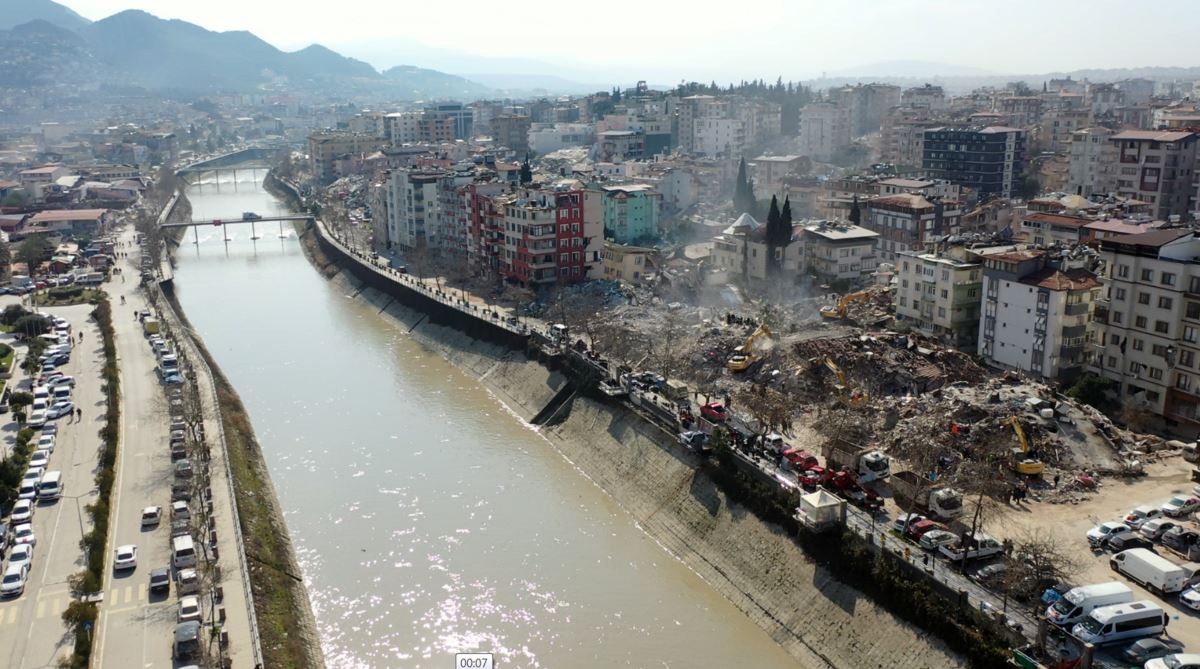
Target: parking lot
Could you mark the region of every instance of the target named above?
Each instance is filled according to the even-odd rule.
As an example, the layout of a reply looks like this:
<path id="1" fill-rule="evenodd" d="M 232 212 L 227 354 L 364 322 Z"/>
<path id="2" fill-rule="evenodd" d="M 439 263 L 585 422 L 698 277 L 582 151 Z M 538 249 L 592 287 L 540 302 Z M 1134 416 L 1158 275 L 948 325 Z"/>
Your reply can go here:
<path id="1" fill-rule="evenodd" d="M 100 379 L 101 357 L 99 331 L 89 319 L 91 305 L 38 309 L 68 320 L 75 344 L 69 361 L 58 369 L 75 378 L 71 401 L 83 414 L 78 419 L 74 416 L 48 421 L 58 429 L 47 470 L 61 472 L 63 493 L 59 499 L 39 502 L 35 505 L 31 522 L 36 540 L 24 592 L 17 596 L 0 599 L 0 657 L 4 666 L 15 668 L 53 666 L 57 658 L 69 652 L 71 642 L 60 616 L 70 602 L 68 578 L 83 568 L 84 560 L 79 541 L 90 526 L 84 507 L 95 499 L 93 478 L 97 463 L 99 440 L 97 433 L 102 423 L 105 406 Z M 28 391 L 32 384 L 17 368 L 25 353 L 25 346 L 14 341 L 12 335 L 3 335 L 5 341 L 16 346 L 18 360 L 8 387 Z M 0 417 L 7 424 L 4 432 L 6 453 L 11 449 L 17 432 L 11 411 Z M 0 308 L 20 302 L 18 296 L 2 296 Z M 11 556 L 11 547 L 5 550 L 5 567 Z"/>

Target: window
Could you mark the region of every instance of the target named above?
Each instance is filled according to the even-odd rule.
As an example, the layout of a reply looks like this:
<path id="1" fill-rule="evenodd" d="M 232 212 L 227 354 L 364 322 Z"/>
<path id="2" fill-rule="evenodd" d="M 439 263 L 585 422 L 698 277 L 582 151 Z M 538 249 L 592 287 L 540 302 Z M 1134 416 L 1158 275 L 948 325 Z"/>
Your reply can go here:
<path id="1" fill-rule="evenodd" d="M 1135 316 L 1135 327 L 1140 328 L 1147 328 L 1147 318 L 1144 316 Z"/>
<path id="2" fill-rule="evenodd" d="M 1174 273 L 1162 272 L 1160 279 L 1161 284 L 1165 286 L 1175 286 L 1176 277 Z"/>
<path id="3" fill-rule="evenodd" d="M 1130 273 L 1130 269 L 1128 265 L 1117 265 L 1117 274 L 1119 278 L 1128 278 Z"/>
<path id="4" fill-rule="evenodd" d="M 1190 368 L 1194 366 L 1194 352 L 1190 350 L 1182 350 L 1179 354 L 1179 365 Z"/>
<path id="5" fill-rule="evenodd" d="M 1196 328 L 1192 327 L 1186 327 L 1186 325 L 1183 329 L 1182 339 L 1189 343 L 1196 343 L 1197 339 L 1197 332 Z"/>
<path id="6" fill-rule="evenodd" d="M 1126 290 L 1123 288 L 1115 288 L 1114 293 L 1115 299 L 1121 301 L 1125 300 L 1126 296 Z"/>
<path id="7" fill-rule="evenodd" d="M 1190 278 L 1189 284 L 1189 288 L 1188 292 L 1200 294 L 1200 276 L 1194 276 Z"/>
<path id="8" fill-rule="evenodd" d="M 1112 311 L 1110 317 L 1110 321 L 1114 324 L 1122 324 L 1122 313 L 1118 311 Z"/>
<path id="9" fill-rule="evenodd" d="M 1151 379 L 1157 380 L 1161 380 L 1163 377 L 1163 370 L 1156 368 L 1149 368 L 1148 372 Z"/>
<path id="10" fill-rule="evenodd" d="M 978 296 L 978 289 L 976 288 L 970 288 L 967 292 L 967 296 L 973 298 Z"/>
<path id="11" fill-rule="evenodd" d="M 938 307 L 938 316 L 944 318 L 946 315 L 946 309 L 943 307 Z"/>
<path id="12" fill-rule="evenodd" d="M 1144 342 L 1142 339 L 1138 339 L 1134 338 L 1132 345 L 1133 350 L 1138 351 L 1142 351 L 1144 348 Z"/>
<path id="13" fill-rule="evenodd" d="M 1120 345 L 1120 336 L 1116 334 L 1110 334 L 1109 343 L 1112 345 Z"/>
<path id="14" fill-rule="evenodd" d="M 1152 347 L 1152 351 L 1153 355 L 1164 358 L 1166 358 L 1167 354 L 1167 346 L 1159 344 L 1154 344 Z"/>
<path id="15" fill-rule="evenodd" d="M 1191 381 L 1190 377 L 1184 374 L 1177 374 L 1176 387 L 1183 390 L 1188 390 L 1191 385 Z"/>
<path id="16" fill-rule="evenodd" d="M 1129 372 L 1133 373 L 1135 374 L 1139 372 L 1141 366 L 1139 362 L 1135 361 L 1130 361 L 1129 366 Z"/>
<path id="17" fill-rule="evenodd" d="M 1167 334 L 1169 330 L 1169 325 L 1167 321 L 1156 321 L 1154 328 L 1155 332 L 1163 334 Z"/>
<path id="18" fill-rule="evenodd" d="M 1115 368 L 1117 364 L 1117 359 L 1113 356 L 1108 356 L 1107 361 L 1107 367 L 1111 368 Z"/>
<path id="19" fill-rule="evenodd" d="M 1138 297 L 1138 303 L 1144 305 L 1150 305 L 1150 294 L 1143 292 L 1139 292 Z"/>
<path id="20" fill-rule="evenodd" d="M 943 289 L 942 291 L 941 289 L 941 297 L 944 299 L 948 298 L 948 291 L 947 289 Z"/>
<path id="21" fill-rule="evenodd" d="M 1147 269 L 1143 269 L 1141 273 L 1141 281 L 1152 282 L 1153 280 L 1153 270 Z"/>
<path id="22" fill-rule="evenodd" d="M 1200 320 L 1200 302 L 1186 302 L 1186 317 L 1190 319 Z"/>
<path id="23" fill-rule="evenodd" d="M 1164 296 L 1160 296 L 1158 300 L 1158 308 L 1163 309 L 1171 309 L 1173 304 L 1172 298 Z"/>

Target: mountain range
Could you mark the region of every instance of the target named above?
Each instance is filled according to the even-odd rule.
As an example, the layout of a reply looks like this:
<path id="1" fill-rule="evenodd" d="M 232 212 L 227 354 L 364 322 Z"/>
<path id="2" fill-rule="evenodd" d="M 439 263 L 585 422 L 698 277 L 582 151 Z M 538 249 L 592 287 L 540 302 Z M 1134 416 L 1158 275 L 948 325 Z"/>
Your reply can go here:
<path id="1" fill-rule="evenodd" d="M 21 88 L 56 85 L 79 86 L 113 85 L 136 86 L 155 92 L 189 94 L 256 91 L 270 84 L 286 84 L 289 90 L 308 88 L 330 91 L 370 91 L 383 96 L 409 100 L 437 98 L 475 99 L 489 95 L 491 89 L 464 78 L 418 67 L 396 67 L 382 73 L 363 61 L 348 58 L 318 44 L 286 53 L 247 31 L 214 32 L 185 21 L 162 19 L 141 10 L 127 10 L 94 22 L 51 0 L 0 0 L 0 87 Z"/>

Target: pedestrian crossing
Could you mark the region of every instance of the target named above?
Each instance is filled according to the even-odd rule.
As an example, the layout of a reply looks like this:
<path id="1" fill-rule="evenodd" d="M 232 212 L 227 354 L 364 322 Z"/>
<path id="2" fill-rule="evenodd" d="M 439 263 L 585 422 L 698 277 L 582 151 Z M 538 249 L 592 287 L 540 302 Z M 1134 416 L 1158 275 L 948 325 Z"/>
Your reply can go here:
<path id="1" fill-rule="evenodd" d="M 143 583 L 136 586 L 132 585 L 110 589 L 105 595 L 105 599 L 101 604 L 102 609 L 112 612 L 116 609 L 126 610 L 140 607 L 148 603 L 148 587 Z M 32 613 L 33 619 L 59 618 L 73 600 L 67 592 L 55 595 L 45 595 L 37 599 Z M 28 602 L 23 597 L 0 603 L 0 627 L 15 624 L 23 617 L 29 615 L 27 606 Z"/>

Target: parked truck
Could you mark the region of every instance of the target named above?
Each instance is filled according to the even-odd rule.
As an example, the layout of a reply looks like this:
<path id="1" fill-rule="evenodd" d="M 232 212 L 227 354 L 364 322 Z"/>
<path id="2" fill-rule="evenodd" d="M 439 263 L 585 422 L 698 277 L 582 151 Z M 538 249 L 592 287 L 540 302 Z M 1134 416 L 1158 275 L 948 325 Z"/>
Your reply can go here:
<path id="1" fill-rule="evenodd" d="M 891 476 L 890 484 L 897 502 L 904 506 L 910 506 L 921 512 L 939 519 L 948 521 L 960 517 L 963 513 L 963 498 L 960 492 L 951 488 L 940 486 L 912 471 L 900 471 Z"/>
<path id="2" fill-rule="evenodd" d="M 1163 557 L 1156 554 L 1145 548 L 1133 548 L 1113 555 L 1110 559 L 1110 567 L 1136 583 L 1152 591 L 1162 594 L 1178 593 L 1185 588 L 1190 575 L 1189 571 Z"/>
<path id="3" fill-rule="evenodd" d="M 863 482 L 871 482 L 891 477 L 889 457 L 880 451 L 863 448 L 857 449 L 850 447 L 836 445 L 826 449 L 824 454 L 827 468 L 834 469 L 844 468 L 855 473 L 858 479 Z"/>
<path id="4" fill-rule="evenodd" d="M 160 333 L 160 323 L 156 319 L 147 317 L 142 320 L 144 333 L 147 336 L 151 335 Z"/>

